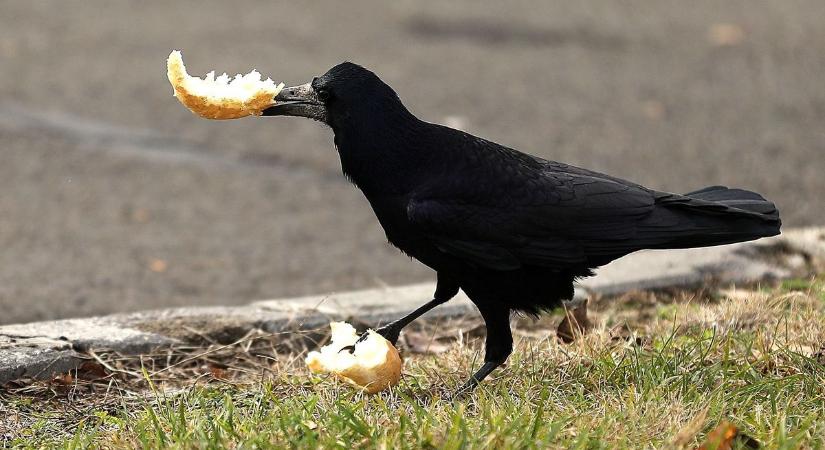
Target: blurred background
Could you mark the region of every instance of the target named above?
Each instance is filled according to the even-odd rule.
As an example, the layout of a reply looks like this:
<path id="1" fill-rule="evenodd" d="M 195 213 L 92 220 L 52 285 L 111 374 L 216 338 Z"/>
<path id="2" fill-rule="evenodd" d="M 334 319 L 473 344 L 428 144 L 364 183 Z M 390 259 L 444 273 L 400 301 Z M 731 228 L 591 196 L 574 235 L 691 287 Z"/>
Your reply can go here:
<path id="1" fill-rule="evenodd" d="M 303 83 L 345 59 L 369 67 L 394 88 L 412 111 L 426 120 L 443 123 L 524 151 L 616 175 L 663 190 L 686 191 L 717 183 L 757 190 L 778 203 L 787 227 L 825 223 L 825 1 L 776 1 L 513 1 L 509 2 L 364 0 L 343 2 L 115 1 L 0 1 L 0 324 L 181 305 L 241 304 L 252 300 L 432 280 L 433 273 L 390 247 L 362 194 L 342 178 L 330 131 L 313 122 L 294 118 L 255 118 L 233 121 L 207 121 L 194 117 L 172 97 L 164 62 L 171 49 L 181 49 L 191 74 L 202 75 L 211 70 L 233 74 L 254 68 L 288 85 Z"/>

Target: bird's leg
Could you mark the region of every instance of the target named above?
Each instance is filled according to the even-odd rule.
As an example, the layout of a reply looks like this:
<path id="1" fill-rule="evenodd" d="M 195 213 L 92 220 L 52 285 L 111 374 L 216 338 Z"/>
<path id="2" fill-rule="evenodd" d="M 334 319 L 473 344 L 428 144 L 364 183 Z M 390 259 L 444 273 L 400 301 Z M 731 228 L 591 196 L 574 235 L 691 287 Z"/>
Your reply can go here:
<path id="1" fill-rule="evenodd" d="M 509 319 L 509 309 L 491 308 L 479 308 L 485 321 L 487 331 L 484 364 L 455 393 L 452 398 L 459 398 L 473 391 L 475 387 L 495 369 L 504 363 L 512 351 L 513 342 Z"/>
<path id="2" fill-rule="evenodd" d="M 374 331 L 389 341 L 394 347 L 400 335 L 400 331 L 410 323 L 422 315 L 440 304 L 445 302 L 450 299 L 444 299 L 434 298 L 428 302 L 407 315 L 399 319 L 377 329 Z M 363 341 L 368 337 L 368 333 L 363 333 L 353 345 L 343 347 L 339 352 L 345 350 L 350 352 L 354 351 L 355 345 Z"/>
<path id="3" fill-rule="evenodd" d="M 496 368 L 502 363 L 495 362 L 485 362 L 471 377 L 468 381 L 467 381 L 453 394 L 452 398 L 460 398 L 474 390 L 476 386 Z"/>
<path id="4" fill-rule="evenodd" d="M 450 299 L 448 298 L 440 298 L 436 297 L 410 313 L 390 323 L 375 330 L 375 331 L 389 341 L 394 345 L 397 343 L 401 330 L 413 321 L 430 310 Z"/>
<path id="5" fill-rule="evenodd" d="M 459 286 L 451 281 L 446 281 L 445 277 L 439 275 L 438 281 L 434 298 L 420 307 L 403 317 L 377 329 L 374 331 L 386 339 L 395 347 L 401 330 L 422 315 L 439 305 L 449 300 L 457 294 Z M 356 344 L 367 338 L 367 333 L 363 333 L 359 338 Z M 355 345 L 343 347 L 341 351 L 346 350 L 352 352 Z"/>

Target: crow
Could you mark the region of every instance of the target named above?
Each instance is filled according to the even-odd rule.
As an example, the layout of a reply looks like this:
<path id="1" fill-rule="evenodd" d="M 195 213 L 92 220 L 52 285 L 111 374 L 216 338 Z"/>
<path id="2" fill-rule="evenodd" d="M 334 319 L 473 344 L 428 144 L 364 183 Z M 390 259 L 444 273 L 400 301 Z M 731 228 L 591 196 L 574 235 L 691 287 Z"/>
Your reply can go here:
<path id="1" fill-rule="evenodd" d="M 484 362 L 457 393 L 467 393 L 510 356 L 513 343 L 509 320 L 512 312 L 534 315 L 557 307 L 574 296 L 574 280 L 593 275 L 593 269 L 641 249 L 671 249 L 709 246 L 746 241 L 779 234 L 781 224 L 777 207 L 757 193 L 715 185 L 684 194 L 657 191 L 616 177 L 530 155 L 449 127 L 420 120 L 405 107 L 396 92 L 374 73 L 354 63 L 343 62 L 306 84 L 284 89 L 275 97 L 276 104 L 263 111 L 264 116 L 301 116 L 319 121 L 332 128 L 343 174 L 364 193 L 391 244 L 436 271 L 437 285 L 432 299 L 411 313 L 376 330 L 395 345 L 403 328 L 429 310 L 451 299 L 461 288 L 478 308 L 487 329 Z"/>

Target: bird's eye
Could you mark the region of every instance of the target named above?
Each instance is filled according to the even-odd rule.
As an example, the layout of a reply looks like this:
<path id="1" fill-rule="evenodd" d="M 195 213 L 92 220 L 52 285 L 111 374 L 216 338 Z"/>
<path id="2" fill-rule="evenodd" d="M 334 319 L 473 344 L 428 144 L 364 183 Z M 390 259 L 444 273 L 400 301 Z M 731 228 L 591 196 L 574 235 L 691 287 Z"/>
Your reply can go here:
<path id="1" fill-rule="evenodd" d="M 322 88 L 321 88 L 317 90 L 317 95 L 318 99 L 322 101 L 326 101 L 330 99 L 330 94 L 329 90 Z"/>

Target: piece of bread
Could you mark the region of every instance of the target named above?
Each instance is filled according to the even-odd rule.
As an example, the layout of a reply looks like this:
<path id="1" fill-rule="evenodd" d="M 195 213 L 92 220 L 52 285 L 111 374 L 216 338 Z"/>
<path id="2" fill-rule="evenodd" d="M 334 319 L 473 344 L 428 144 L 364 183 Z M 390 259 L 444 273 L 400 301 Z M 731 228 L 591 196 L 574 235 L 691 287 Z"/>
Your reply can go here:
<path id="1" fill-rule="evenodd" d="M 317 373 L 331 373 L 348 382 L 363 389 L 366 393 L 373 394 L 393 386 L 399 382 L 401 373 L 402 363 L 399 353 L 393 345 L 379 334 L 371 330 L 367 330 L 368 336 L 363 342 L 355 343 L 359 338 L 354 327 L 346 322 L 334 322 L 330 324 L 331 330 L 331 342 L 319 351 L 309 352 L 305 362 L 311 371 Z M 353 353 L 346 350 L 340 352 L 341 348 L 355 344 Z"/>
<path id="2" fill-rule="evenodd" d="M 276 85 L 270 78 L 262 81 L 261 74 L 254 70 L 245 75 L 238 74 L 232 79 L 225 73 L 216 78 L 214 71 L 207 74 L 205 78 L 192 77 L 187 73 L 180 50 L 171 52 L 167 60 L 167 76 L 174 89 L 174 95 L 181 103 L 198 116 L 218 120 L 239 118 L 252 115 L 260 115 L 262 110 L 275 104 L 274 98 L 284 86 L 283 82 Z"/>

